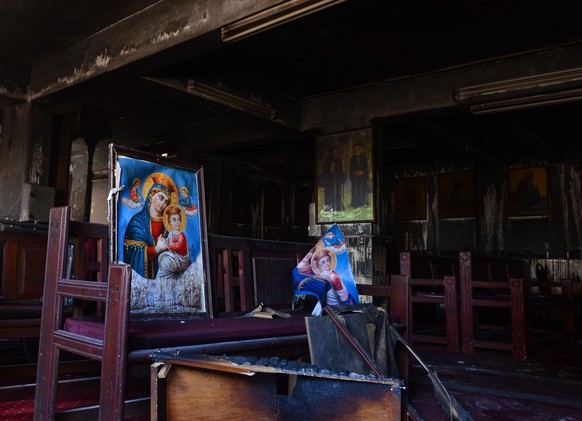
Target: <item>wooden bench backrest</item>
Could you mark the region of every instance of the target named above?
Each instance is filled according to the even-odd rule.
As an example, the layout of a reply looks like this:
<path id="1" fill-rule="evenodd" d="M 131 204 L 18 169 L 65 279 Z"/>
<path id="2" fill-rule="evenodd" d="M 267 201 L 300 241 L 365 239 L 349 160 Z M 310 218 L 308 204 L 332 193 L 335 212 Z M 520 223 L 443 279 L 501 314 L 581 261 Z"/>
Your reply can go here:
<path id="1" fill-rule="evenodd" d="M 442 256 L 437 256 L 419 255 L 408 252 L 402 252 L 400 255 L 400 275 L 410 276 L 411 279 L 436 279 L 441 280 L 447 277 L 458 277 L 459 267 L 457 258 Z"/>
<path id="2" fill-rule="evenodd" d="M 73 278 L 90 280 L 101 281 L 106 277 L 109 264 L 109 240 L 108 242 L 109 229 L 107 225 L 103 224 L 87 223 L 74 221 L 70 221 L 69 226 L 69 243 L 74 246 L 72 266 L 73 272 Z"/>
<path id="3" fill-rule="evenodd" d="M 529 272 L 528 261 L 523 259 L 479 256 L 468 254 L 471 258 L 463 264 L 470 266 L 470 278 L 472 281 L 487 282 L 508 282 L 512 279 L 522 279 L 526 283 L 529 279 Z"/>
<path id="4" fill-rule="evenodd" d="M 399 311 L 406 313 L 405 319 L 408 326 L 406 333 L 408 340 L 412 342 L 444 343 L 450 351 L 457 351 L 459 347 L 458 320 L 458 294 L 457 289 L 458 259 L 448 257 L 413 255 L 409 252 L 401 252 L 400 258 L 400 278 L 396 278 L 392 288 L 394 289 L 395 285 L 405 283 L 406 292 L 404 294 L 407 300 L 406 306 Z M 438 334 L 417 334 L 417 319 L 414 315 L 416 305 L 430 305 L 438 307 L 444 306 L 445 318 L 445 336 Z"/>
<path id="5" fill-rule="evenodd" d="M 0 231 L 0 298 L 4 300 L 20 301 L 25 300 L 40 300 L 43 292 L 44 274 L 44 263 L 46 259 L 46 232 L 41 231 L 37 234 L 14 231 Z"/>
<path id="6" fill-rule="evenodd" d="M 458 265 L 458 259 L 456 258 L 437 256 L 431 257 L 432 278 L 440 279 L 451 276 L 457 277 L 459 272 Z"/>
<path id="7" fill-rule="evenodd" d="M 209 258 L 213 272 L 211 276 L 214 306 L 216 310 L 235 311 L 249 311 L 256 307 L 261 302 L 270 307 L 290 307 L 293 295 L 293 288 L 292 271 L 299 260 L 314 246 L 310 244 L 209 235 Z"/>

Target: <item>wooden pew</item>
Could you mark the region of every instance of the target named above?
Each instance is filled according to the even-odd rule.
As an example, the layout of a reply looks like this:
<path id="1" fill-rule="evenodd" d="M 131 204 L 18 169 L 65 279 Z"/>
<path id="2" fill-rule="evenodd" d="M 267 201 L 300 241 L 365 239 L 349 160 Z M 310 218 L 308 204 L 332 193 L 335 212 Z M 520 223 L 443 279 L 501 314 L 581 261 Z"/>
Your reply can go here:
<path id="1" fill-rule="evenodd" d="M 398 278 L 397 282 L 406 282 L 406 287 L 407 307 L 404 311 L 407 315 L 407 340 L 411 343 L 425 343 L 445 345 L 448 350 L 455 352 L 460 350 L 460 339 L 458 323 L 458 307 L 457 278 L 458 270 L 457 259 L 445 257 L 413 255 L 409 252 L 401 252 L 400 257 L 400 275 L 407 276 L 405 280 Z M 431 313 L 432 319 L 430 323 L 422 319 L 420 311 L 428 309 Z"/>
<path id="2" fill-rule="evenodd" d="M 288 242 L 210 235 L 209 239 L 209 258 L 213 274 L 213 306 L 218 311 L 232 312 L 237 311 L 247 312 L 252 310 L 261 303 L 272 308 L 291 308 L 293 294 L 292 271 L 299 260 L 314 246 L 307 243 Z"/>
<path id="3" fill-rule="evenodd" d="M 35 338 L 39 337 L 44 286 L 45 266 L 47 251 L 47 226 L 43 225 L 34 229 L 2 227 L 0 231 L 0 249 L 1 253 L 0 268 L 0 279 L 2 287 L 0 297 L 0 339 L 17 338 Z M 107 254 L 107 242 L 101 242 L 102 236 L 107 236 L 108 230 L 107 226 L 95 224 L 82 224 L 84 234 L 82 238 L 77 236 L 74 243 L 69 244 L 71 262 L 75 272 L 70 274 L 74 278 L 80 278 L 98 280 L 100 276 L 100 257 Z M 28 227 L 32 224 L 25 224 L 24 227 Z"/>
<path id="4" fill-rule="evenodd" d="M 39 337 L 42 305 L 41 300 L 43 291 L 44 271 L 44 263 L 46 256 L 46 225 L 29 223 L 9 222 L 4 223 L 0 222 L 0 339 L 12 340 L 18 343 L 23 352 L 22 357 L 31 360 L 36 358 L 37 337 Z"/>
<path id="5" fill-rule="evenodd" d="M 531 282 L 529 272 L 529 261 L 521 259 L 495 258 L 473 256 L 470 252 L 461 252 L 459 256 L 461 300 L 462 348 L 463 352 L 474 352 L 476 348 L 492 349 L 512 352 L 514 359 L 526 359 L 529 347 L 536 342 L 555 340 L 573 335 L 574 329 L 573 287 L 571 279 L 558 282 Z M 535 324 L 552 309 L 561 311 L 561 319 L 557 326 L 550 329 L 537 329 Z M 534 292 L 533 287 L 546 293 L 542 294 Z M 552 293 L 554 289 L 560 289 L 560 294 Z"/>
<path id="6" fill-rule="evenodd" d="M 291 273 L 297 262 L 314 246 L 311 244 L 252 239 L 236 237 L 209 235 L 209 249 L 211 266 L 214 270 L 212 287 L 214 306 L 218 311 L 233 312 L 239 311 L 248 312 L 261 303 L 272 308 L 290 308 L 293 293 Z M 400 323 L 406 323 L 407 315 L 404 304 L 407 300 L 407 291 L 400 275 L 389 275 L 386 285 L 356 284 L 359 295 L 371 297 L 374 303 L 385 308 L 392 318 Z"/>

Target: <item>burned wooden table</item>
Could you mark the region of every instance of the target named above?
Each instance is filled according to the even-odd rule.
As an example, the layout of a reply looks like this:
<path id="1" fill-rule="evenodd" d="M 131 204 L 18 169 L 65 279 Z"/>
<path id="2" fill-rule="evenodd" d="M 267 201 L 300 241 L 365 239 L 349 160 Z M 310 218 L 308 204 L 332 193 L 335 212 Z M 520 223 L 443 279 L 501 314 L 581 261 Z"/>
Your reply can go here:
<path id="1" fill-rule="evenodd" d="M 312 419 L 379 419 L 392 420 L 401 418 L 401 398 L 402 384 L 400 380 L 361 375 L 344 371 L 334 371 L 322 369 L 310 364 L 276 358 L 232 357 L 219 357 L 191 354 L 177 354 L 158 352 L 151 357 L 156 361 L 151 367 L 152 381 L 151 420 L 190 420 L 194 418 L 209 420 L 244 419 L 263 420 Z"/>

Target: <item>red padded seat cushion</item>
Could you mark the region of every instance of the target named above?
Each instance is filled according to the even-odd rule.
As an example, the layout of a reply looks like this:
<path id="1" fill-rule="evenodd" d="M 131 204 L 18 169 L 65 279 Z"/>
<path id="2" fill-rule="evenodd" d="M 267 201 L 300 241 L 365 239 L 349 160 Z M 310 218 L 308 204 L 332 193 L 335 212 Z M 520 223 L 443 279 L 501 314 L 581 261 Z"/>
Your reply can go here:
<path id="1" fill-rule="evenodd" d="M 226 318 L 179 320 L 161 320 L 131 321 L 129 325 L 129 350 L 171 347 L 263 338 L 288 336 L 306 334 L 306 329 L 304 316 L 296 316 L 286 319 L 278 319 L 246 318 L 242 319 Z M 104 333 L 104 325 L 102 321 L 93 319 L 66 319 L 64 330 L 98 339 L 103 339 Z"/>

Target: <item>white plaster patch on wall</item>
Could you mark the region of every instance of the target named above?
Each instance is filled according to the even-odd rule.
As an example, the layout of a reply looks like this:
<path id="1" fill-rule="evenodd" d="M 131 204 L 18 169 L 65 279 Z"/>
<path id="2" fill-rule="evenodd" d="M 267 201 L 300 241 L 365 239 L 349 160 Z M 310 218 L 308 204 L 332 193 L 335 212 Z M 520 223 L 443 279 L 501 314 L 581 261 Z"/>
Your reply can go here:
<path id="1" fill-rule="evenodd" d="M 438 188 L 435 188 L 435 192 L 429 205 L 429 209 L 431 210 L 433 216 L 434 215 L 438 215 L 438 199 L 439 201 L 438 192 Z M 436 183 L 435 182 L 435 187 L 436 187 Z M 431 196 L 429 193 L 429 197 Z"/>
<path id="2" fill-rule="evenodd" d="M 107 55 L 107 53 L 105 50 L 105 54 L 100 55 L 96 57 L 95 63 L 94 67 L 100 68 L 101 67 L 107 67 L 111 59 L 111 57 Z"/>
<path id="3" fill-rule="evenodd" d="M 364 275 L 366 274 L 361 272 L 361 268 L 365 267 L 365 263 L 367 260 L 367 252 L 366 247 L 361 247 L 355 246 L 357 247 L 351 247 L 349 252 L 349 256 L 351 263 L 352 269 L 352 273 L 360 275 Z M 362 261 L 362 264 L 357 263 Z"/>
<path id="4" fill-rule="evenodd" d="M 12 90 L 4 86 L 0 86 L 0 95 L 4 96 L 21 100 L 26 98 L 25 92 L 21 89 L 16 87 L 17 88 L 12 89 Z"/>
<path id="5" fill-rule="evenodd" d="M 137 48 L 124 45 L 119 54 L 121 56 L 127 56 L 137 51 Z"/>
<path id="6" fill-rule="evenodd" d="M 483 199 L 484 209 L 484 218 L 482 232 L 483 234 L 484 250 L 489 251 L 493 250 L 496 242 L 498 243 L 498 249 L 503 250 L 503 216 L 502 203 L 498 194 L 497 189 L 492 185 L 488 185 Z"/>
<path id="7" fill-rule="evenodd" d="M 38 142 L 34 145 L 32 157 L 29 178 L 30 184 L 40 184 L 40 180 L 42 175 L 42 171 L 43 163 L 46 159 L 43 153 L 42 144 Z"/>
<path id="8" fill-rule="evenodd" d="M 580 173 L 574 168 L 570 168 L 570 182 L 568 190 L 568 194 L 570 199 L 575 227 L 576 229 L 578 244 L 578 249 L 582 248 L 582 201 L 582 185 Z"/>
<path id="9" fill-rule="evenodd" d="M 417 170 L 412 172 L 405 171 L 399 174 L 395 174 L 394 178 L 408 178 L 413 177 L 426 176 L 426 172 Z"/>
<path id="10" fill-rule="evenodd" d="M 404 249 L 412 251 L 415 250 L 427 250 L 428 231 L 428 227 L 426 223 L 422 222 L 422 238 L 415 239 L 413 233 L 408 231 L 404 232 Z"/>
<path id="11" fill-rule="evenodd" d="M 154 44 L 167 41 L 174 38 L 177 38 L 181 32 L 180 28 L 178 30 L 167 32 L 162 33 L 153 38 L 152 37 L 151 43 Z"/>
<path id="12" fill-rule="evenodd" d="M 412 233 L 411 233 L 407 231 L 404 234 L 404 249 L 407 250 L 412 250 Z"/>

